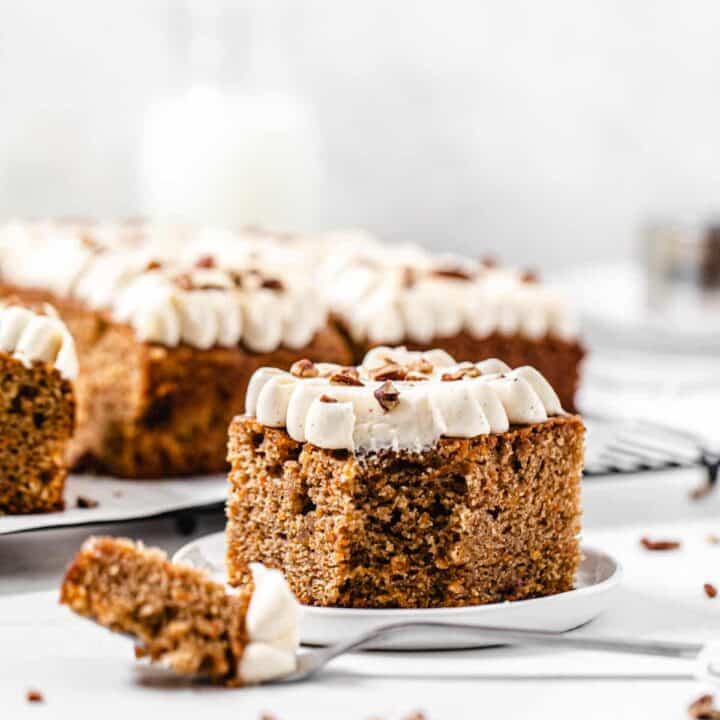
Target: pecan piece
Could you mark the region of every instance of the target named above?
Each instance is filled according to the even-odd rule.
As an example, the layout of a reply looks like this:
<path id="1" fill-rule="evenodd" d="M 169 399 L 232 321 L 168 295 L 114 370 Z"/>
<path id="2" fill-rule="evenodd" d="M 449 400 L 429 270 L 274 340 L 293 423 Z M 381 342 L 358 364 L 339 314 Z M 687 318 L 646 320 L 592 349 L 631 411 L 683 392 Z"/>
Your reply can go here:
<path id="1" fill-rule="evenodd" d="M 338 403 L 337 399 L 332 397 L 325 394 L 322 394 L 319 398 L 321 402 L 326 403 Z"/>
<path id="2" fill-rule="evenodd" d="M 273 278 L 264 278 L 261 282 L 261 287 L 267 289 L 275 291 L 280 291 L 284 290 L 284 284 L 279 279 Z"/>
<path id="3" fill-rule="evenodd" d="M 716 587 L 711 583 L 704 583 L 703 587 L 705 594 L 710 598 L 714 598 L 718 595 L 718 591 Z"/>
<path id="4" fill-rule="evenodd" d="M 647 537 L 643 537 L 640 541 L 642 546 L 647 550 L 656 551 L 669 551 L 678 549 L 681 545 L 680 541 L 672 540 L 652 540 Z"/>
<path id="5" fill-rule="evenodd" d="M 26 701 L 33 703 L 40 703 L 44 702 L 44 697 L 43 693 L 39 690 L 35 689 L 29 689 L 26 693 Z"/>
<path id="6" fill-rule="evenodd" d="M 405 380 L 408 372 L 407 368 L 393 362 L 389 362 L 385 365 L 370 372 L 372 379 L 380 381 L 391 380 L 400 381 Z"/>
<path id="7" fill-rule="evenodd" d="M 194 289 L 194 285 L 193 281 L 191 277 L 188 273 L 184 273 L 176 276 L 173 280 L 174 284 L 179 288 L 186 291 L 190 291 Z"/>
<path id="8" fill-rule="evenodd" d="M 314 363 L 306 357 L 297 361 L 291 366 L 290 371 L 291 374 L 297 377 L 304 378 L 311 378 L 318 377 L 319 373 Z"/>
<path id="9" fill-rule="evenodd" d="M 441 277 L 469 281 L 474 279 L 473 273 L 461 267 L 440 267 L 432 270 L 430 275 Z"/>
<path id="10" fill-rule="evenodd" d="M 411 371 L 415 371 L 420 373 L 429 374 L 433 372 L 434 367 L 432 363 L 426 359 L 422 357 L 409 364 L 408 369 Z"/>
<path id="11" fill-rule="evenodd" d="M 705 694 L 696 699 L 688 708 L 688 716 L 696 720 L 720 720 L 720 711 L 714 705 L 714 699 L 713 695 Z"/>
<path id="12" fill-rule="evenodd" d="M 416 280 L 415 273 L 413 269 L 409 267 L 403 267 L 401 271 L 401 287 L 408 289 L 412 288 L 415 284 Z"/>
<path id="13" fill-rule="evenodd" d="M 216 262 L 213 256 L 208 254 L 200 256 L 194 263 L 195 267 L 205 269 L 211 269 L 216 267 Z"/>
<path id="14" fill-rule="evenodd" d="M 329 379 L 330 384 L 354 386 L 363 386 L 363 384 L 360 380 L 357 370 L 354 368 L 344 368 L 344 369 L 331 375 Z"/>
<path id="15" fill-rule="evenodd" d="M 388 412 L 398 406 L 399 402 L 399 390 L 394 386 L 390 380 L 386 380 L 383 384 L 374 391 L 374 396 L 384 411 Z"/>
<path id="16" fill-rule="evenodd" d="M 473 365 L 468 365 L 470 366 L 457 368 L 456 370 L 449 372 L 443 373 L 441 377 L 441 381 L 457 381 L 466 377 L 471 378 L 475 378 L 482 375 L 481 371 Z"/>
<path id="17" fill-rule="evenodd" d="M 162 268 L 163 264 L 161 261 L 154 259 L 148 262 L 145 268 L 146 271 L 151 271 Z"/>
<path id="18" fill-rule="evenodd" d="M 80 509 L 91 509 L 99 506 L 99 501 L 89 497 L 80 495 L 76 499 L 76 507 Z"/>

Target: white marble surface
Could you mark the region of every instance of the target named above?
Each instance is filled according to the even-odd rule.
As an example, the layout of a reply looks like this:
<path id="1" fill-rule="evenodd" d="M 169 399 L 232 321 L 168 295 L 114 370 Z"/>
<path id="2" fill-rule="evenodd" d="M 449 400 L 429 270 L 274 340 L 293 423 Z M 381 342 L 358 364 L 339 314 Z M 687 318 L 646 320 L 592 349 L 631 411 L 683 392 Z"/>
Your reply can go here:
<path id="1" fill-rule="evenodd" d="M 61 572 L 76 548 L 91 531 L 131 535 L 173 551 L 186 541 L 171 520 L 156 520 L 124 525 L 44 531 L 0 538 L 0 694 L 3 718 L 42 717 L 110 718 L 166 712 L 177 718 L 193 718 L 208 710 L 216 717 L 253 718 L 268 710 L 281 720 L 339 718 L 400 720 L 413 710 L 424 710 L 429 720 L 488 717 L 519 718 L 684 718 L 686 705 L 706 687 L 692 679 L 693 665 L 682 661 L 531 649 L 498 649 L 454 652 L 364 653 L 342 659 L 315 681 L 298 686 L 230 690 L 159 683 L 136 668 L 127 641 L 79 620 L 54 601 Z M 625 566 L 625 581 L 615 607 L 581 632 L 694 640 L 720 639 L 720 599 L 710 600 L 701 592 L 704 581 L 720 584 L 720 548 L 704 541 L 708 532 L 720 532 L 720 493 L 699 502 L 689 500 L 687 492 L 701 481 L 701 472 L 693 470 L 587 482 L 585 490 L 585 540 L 613 552 Z M 683 549 L 669 553 L 647 553 L 637 543 L 644 534 L 682 539 Z M 202 516 L 193 537 L 222 528 L 222 515 Z M 39 687 L 47 697 L 44 705 L 30 706 L 24 698 L 28 687 Z"/>

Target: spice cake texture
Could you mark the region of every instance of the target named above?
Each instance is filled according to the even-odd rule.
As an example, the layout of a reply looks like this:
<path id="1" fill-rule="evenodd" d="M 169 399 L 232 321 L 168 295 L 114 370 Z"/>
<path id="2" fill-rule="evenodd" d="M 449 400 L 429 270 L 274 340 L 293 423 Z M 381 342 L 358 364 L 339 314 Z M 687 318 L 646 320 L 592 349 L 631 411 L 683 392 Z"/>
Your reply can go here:
<path id="1" fill-rule="evenodd" d="M 352 345 L 358 363 L 370 348 L 381 345 L 403 345 L 413 350 L 443 349 L 459 361 L 473 361 L 478 358 L 497 357 L 512 366 L 531 365 L 544 375 L 558 394 L 564 408 L 573 410 L 584 349 L 579 339 L 575 314 L 566 299 L 555 290 L 540 282 L 536 274 L 498 266 L 491 259 L 479 260 L 453 255 L 434 254 L 416 246 L 391 246 L 383 244 L 364 234 L 346 232 L 329 235 L 319 254 L 326 258 L 318 263 L 319 278 L 336 323 Z"/>
<path id="2" fill-rule="evenodd" d="M 77 361 L 73 340 L 64 324 L 54 314 L 52 308 L 33 309 L 7 302 L 0 307 L 0 515 L 47 512 L 63 509 L 63 491 L 68 470 L 65 458 L 66 448 L 73 432 L 75 405 L 72 382 L 77 372 Z"/>
<path id="3" fill-rule="evenodd" d="M 216 683 L 235 685 L 262 682 L 291 673 L 294 669 L 298 640 L 298 605 L 281 573 L 253 564 L 251 584 L 230 595 L 223 585 L 212 581 L 203 571 L 169 562 L 163 552 L 123 538 L 101 537 L 87 540 L 71 564 L 62 583 L 60 601 L 75 612 L 112 630 L 131 635 L 136 641 L 136 657 L 162 663 L 181 675 L 206 677 Z"/>
<path id="4" fill-rule="evenodd" d="M 321 606 L 410 608 L 464 606 L 543 596 L 572 589 L 580 557 L 580 489 L 584 427 L 579 417 L 565 413 L 553 388 L 537 370 L 527 366 L 512 370 L 500 360 L 458 363 L 443 350 L 418 352 L 380 347 L 370 351 L 360 367 L 352 368 L 302 361 L 287 372 L 271 368 L 258 369 L 249 384 L 245 415 L 236 417 L 229 430 L 230 491 L 227 506 L 227 566 L 231 584 L 247 583 L 251 562 L 281 569 L 301 603 Z"/>
<path id="5" fill-rule="evenodd" d="M 81 366 L 76 384 L 77 431 L 69 449 L 69 460 L 74 467 L 88 467 L 127 477 L 157 477 L 225 471 L 227 425 L 242 408 L 246 386 L 255 369 L 268 364 L 286 368 L 302 357 L 342 362 L 350 360 L 349 348 L 338 332 L 328 325 L 326 309 L 307 275 L 300 270 L 296 252 L 266 238 L 244 240 L 231 234 L 205 235 L 140 225 L 115 226 L 33 223 L 7 225 L 0 235 L 0 291 L 28 301 L 53 302 L 75 338 Z"/>

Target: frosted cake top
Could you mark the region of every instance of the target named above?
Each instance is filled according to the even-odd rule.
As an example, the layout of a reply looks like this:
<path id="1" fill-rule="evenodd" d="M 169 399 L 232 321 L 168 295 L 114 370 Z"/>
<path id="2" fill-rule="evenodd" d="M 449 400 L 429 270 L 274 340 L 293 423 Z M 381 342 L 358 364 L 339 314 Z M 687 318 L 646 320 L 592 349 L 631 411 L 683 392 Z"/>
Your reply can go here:
<path id="1" fill-rule="evenodd" d="M 42 362 L 54 365 L 64 379 L 72 380 L 76 378 L 78 370 L 78 362 L 73 339 L 66 326 L 56 315 L 50 306 L 46 306 L 43 314 L 19 305 L 9 304 L 0 304 L 0 351 L 10 354 L 27 366 L 31 366 L 34 362 Z"/>
<path id="2" fill-rule="evenodd" d="M 373 343 L 394 344 L 407 340 L 419 343 L 430 343 L 434 338 L 452 336 L 464 332 L 481 339 L 496 332 L 505 335 L 520 334 L 532 339 L 540 339 L 549 334 L 567 341 L 578 336 L 575 313 L 555 290 L 538 282 L 534 274 L 495 266 L 491 260 L 479 260 L 453 255 L 431 253 L 416 245 L 384 245 L 362 232 L 329 234 L 320 248 L 330 247 L 318 269 L 320 284 L 324 287 L 327 304 L 344 323 L 355 341 Z"/>
<path id="3" fill-rule="evenodd" d="M 247 390 L 245 412 L 265 426 L 284 428 L 293 439 L 328 449 L 344 449 L 356 452 L 372 452 L 384 449 L 417 451 L 434 445 L 440 437 L 464 438 L 507 431 L 511 424 L 537 423 L 563 413 L 558 396 L 545 378 L 534 368 L 526 366 L 512 370 L 500 360 L 492 359 L 476 363 L 458 363 L 444 351 L 411 352 L 403 348 L 378 347 L 368 352 L 361 366 L 349 368 L 331 364 L 314 364 L 307 360 L 298 361 L 288 372 L 273 368 L 259 368 L 252 377 Z"/>
<path id="4" fill-rule="evenodd" d="M 302 271 L 303 257 L 297 249 L 275 237 L 265 236 L 257 232 L 234 233 L 226 231 L 150 225 L 92 225 L 94 224 L 47 223 L 11 223 L 0 230 L 0 276 L 5 283 L 25 288 L 46 289 L 61 297 L 76 299 L 94 309 L 108 311 L 114 320 L 130 324 L 139 340 L 174 346 L 183 343 L 203 349 L 215 346 L 234 346 L 241 342 L 255 352 L 269 352 L 282 345 L 295 349 L 305 347 L 326 323 L 326 309 L 308 274 Z"/>

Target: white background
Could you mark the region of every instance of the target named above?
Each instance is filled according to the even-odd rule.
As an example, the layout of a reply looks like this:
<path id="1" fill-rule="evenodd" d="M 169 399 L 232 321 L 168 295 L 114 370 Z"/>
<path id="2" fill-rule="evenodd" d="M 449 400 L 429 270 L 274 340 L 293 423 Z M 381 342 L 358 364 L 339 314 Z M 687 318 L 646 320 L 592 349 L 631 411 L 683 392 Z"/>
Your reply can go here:
<path id="1" fill-rule="evenodd" d="M 260 30 L 287 85 L 304 96 L 317 112 L 330 181 L 320 225 L 362 224 L 389 237 L 479 252 L 493 246 L 505 259 L 555 267 L 578 261 L 632 253 L 638 228 L 649 212 L 711 208 L 720 186 L 720 42 L 720 4 L 712 1 L 618 0 L 551 0 L 545 2 L 430 0 L 365 1 L 275 0 L 266 4 L 278 17 Z M 146 103 L 186 79 L 182 3 L 165 0 L 63 0 L 0 0 L 0 216 L 66 214 L 125 216 L 141 209 L 135 173 L 138 132 Z M 240 11 L 226 29 L 232 39 L 229 62 L 235 81 L 242 77 L 246 32 Z"/>

